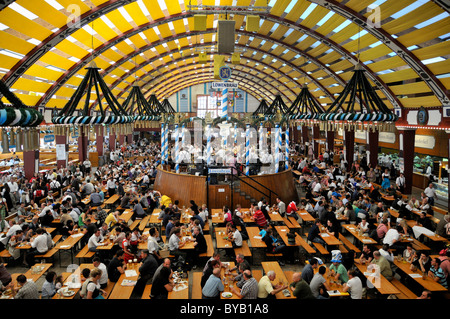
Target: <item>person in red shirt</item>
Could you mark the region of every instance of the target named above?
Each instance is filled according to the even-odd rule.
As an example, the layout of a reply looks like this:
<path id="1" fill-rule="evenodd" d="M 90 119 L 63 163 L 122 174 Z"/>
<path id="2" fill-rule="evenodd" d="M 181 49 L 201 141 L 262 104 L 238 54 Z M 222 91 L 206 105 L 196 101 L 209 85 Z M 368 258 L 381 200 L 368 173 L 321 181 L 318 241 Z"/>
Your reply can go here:
<path id="1" fill-rule="evenodd" d="M 267 225 L 267 220 L 264 215 L 262 211 L 256 206 L 257 208 L 255 212 L 252 217 L 253 221 L 254 219 L 256 223 L 259 227 L 265 227 L 263 226 Z"/>

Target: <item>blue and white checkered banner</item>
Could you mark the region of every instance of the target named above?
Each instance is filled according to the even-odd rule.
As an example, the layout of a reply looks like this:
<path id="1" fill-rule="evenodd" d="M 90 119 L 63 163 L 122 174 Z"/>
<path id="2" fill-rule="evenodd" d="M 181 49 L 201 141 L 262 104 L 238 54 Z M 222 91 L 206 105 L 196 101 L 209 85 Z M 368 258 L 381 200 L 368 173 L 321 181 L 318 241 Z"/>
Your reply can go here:
<path id="1" fill-rule="evenodd" d="M 285 170 L 288 170 L 289 168 L 289 126 L 287 123 L 286 127 L 285 138 Z"/>
<path id="2" fill-rule="evenodd" d="M 221 105 L 222 109 L 222 113 L 221 117 L 223 118 L 227 118 L 228 112 L 228 90 L 229 89 L 225 88 L 222 90 Z"/>
<path id="3" fill-rule="evenodd" d="M 246 126 L 246 140 L 245 149 L 246 169 L 246 173 L 245 173 L 248 177 L 249 173 L 250 165 L 250 126 L 248 123 Z"/>
<path id="4" fill-rule="evenodd" d="M 279 171 L 279 154 L 280 148 L 279 150 L 280 142 L 280 131 L 279 124 L 276 124 L 275 129 L 275 173 L 278 173 Z"/>

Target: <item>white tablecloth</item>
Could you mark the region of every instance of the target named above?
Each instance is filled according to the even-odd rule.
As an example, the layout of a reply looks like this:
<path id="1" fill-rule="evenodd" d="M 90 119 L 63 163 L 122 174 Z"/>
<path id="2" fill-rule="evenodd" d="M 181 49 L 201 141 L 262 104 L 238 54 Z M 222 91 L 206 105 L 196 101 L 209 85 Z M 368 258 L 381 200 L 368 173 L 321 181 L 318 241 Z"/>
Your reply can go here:
<path id="1" fill-rule="evenodd" d="M 423 234 L 426 235 L 432 236 L 436 234 L 432 231 L 424 227 L 420 226 L 413 226 L 412 229 L 415 237 L 418 238 L 419 238 L 419 236 Z"/>

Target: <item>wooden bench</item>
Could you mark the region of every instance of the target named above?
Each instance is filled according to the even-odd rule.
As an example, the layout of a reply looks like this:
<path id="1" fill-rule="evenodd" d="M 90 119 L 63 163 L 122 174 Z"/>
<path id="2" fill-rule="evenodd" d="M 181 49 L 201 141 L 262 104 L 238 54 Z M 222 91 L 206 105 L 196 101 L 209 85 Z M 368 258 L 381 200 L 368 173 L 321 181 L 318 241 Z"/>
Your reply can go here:
<path id="1" fill-rule="evenodd" d="M 191 293 L 191 299 L 202 299 L 202 291 L 201 284 L 202 272 L 193 272 L 192 286 Z"/>
<path id="2" fill-rule="evenodd" d="M 139 226 L 139 230 L 142 232 L 146 228 L 151 217 L 151 215 L 148 215 L 146 216 L 140 220 Z"/>
<path id="3" fill-rule="evenodd" d="M 325 248 L 322 244 L 313 242 L 314 243 L 312 243 L 317 250 L 322 256 L 326 256 L 330 254 L 326 248 L 325 250 Z"/>
<path id="4" fill-rule="evenodd" d="M 129 226 L 130 230 L 132 231 L 140 224 L 141 220 L 139 219 L 135 219 Z"/>
<path id="5" fill-rule="evenodd" d="M 351 250 L 352 250 L 356 253 L 360 253 L 361 252 L 359 248 L 358 248 L 352 243 L 343 235 L 340 232 L 339 235 L 339 239 L 345 246 Z"/>
<path id="6" fill-rule="evenodd" d="M 296 237 L 299 238 L 296 240 L 299 240 L 301 246 L 308 254 L 313 255 L 316 253 L 315 249 L 307 243 L 307 241 L 300 236 Z"/>
<path id="7" fill-rule="evenodd" d="M 4 249 L 4 250 L 0 252 L 0 257 L 3 262 L 6 262 L 4 261 L 10 258 L 12 258 L 12 256 L 9 252 L 8 249 Z"/>
<path id="8" fill-rule="evenodd" d="M 114 287 L 116 283 L 109 280 L 108 279 L 107 285 L 104 289 L 106 293 L 107 294 L 103 297 L 106 299 L 108 298 Z"/>
<path id="9" fill-rule="evenodd" d="M 400 294 L 396 294 L 396 296 L 400 299 L 417 299 L 418 296 L 400 282 L 398 279 L 394 278 L 390 281 L 393 286 L 394 286 L 401 292 Z"/>
<path id="10" fill-rule="evenodd" d="M 75 257 L 80 259 L 80 262 L 82 259 L 86 259 L 93 258 L 95 254 L 95 252 L 91 251 L 89 251 L 89 248 L 87 244 L 77 253 L 77 255 Z"/>
<path id="11" fill-rule="evenodd" d="M 205 257 L 209 258 L 213 256 L 214 252 L 214 247 L 211 235 L 207 234 L 205 234 L 204 237 L 206 241 L 207 245 L 207 251 L 203 253 L 199 254 L 199 257 Z"/>
<path id="12" fill-rule="evenodd" d="M 144 289 L 144 291 L 142 295 L 141 299 L 148 300 L 150 299 L 150 294 L 152 286 L 152 284 L 147 284 Z M 201 289 L 200 292 L 201 294 Z"/>
<path id="13" fill-rule="evenodd" d="M 245 257 L 252 257 L 252 254 L 249 246 L 247 242 L 248 241 L 243 241 L 242 247 L 234 248 L 234 251 L 236 255 L 241 254 Z"/>
<path id="14" fill-rule="evenodd" d="M 432 210 L 435 212 L 439 213 L 445 216 L 447 213 L 448 215 L 448 209 L 444 209 L 434 206 L 432 206 Z"/>

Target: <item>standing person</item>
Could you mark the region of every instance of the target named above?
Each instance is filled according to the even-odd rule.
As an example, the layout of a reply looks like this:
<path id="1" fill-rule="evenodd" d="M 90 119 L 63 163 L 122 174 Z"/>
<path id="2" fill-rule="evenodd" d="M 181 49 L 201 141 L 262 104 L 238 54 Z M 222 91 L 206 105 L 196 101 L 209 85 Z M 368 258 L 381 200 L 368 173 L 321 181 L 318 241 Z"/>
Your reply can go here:
<path id="1" fill-rule="evenodd" d="M 424 193 L 428 199 L 428 204 L 431 206 L 433 206 L 435 201 L 436 195 L 436 191 L 432 183 L 429 183 L 429 185 L 426 189 L 425 187 Z"/>
<path id="2" fill-rule="evenodd" d="M 207 251 L 207 243 L 203 234 L 202 234 L 201 230 L 199 226 L 195 226 L 193 229 L 193 237 L 195 241 L 193 244 L 194 244 L 194 249 L 192 259 L 193 257 L 193 269 L 196 269 L 198 265 L 199 259 L 199 255 Z"/>
<path id="3" fill-rule="evenodd" d="M 405 185 L 405 178 L 403 174 L 404 173 L 400 173 L 398 177 L 396 179 L 396 185 L 398 189 L 402 194 L 404 193 Z"/>

